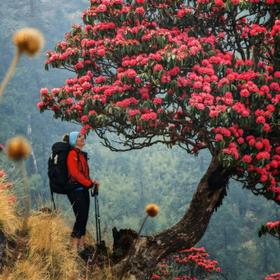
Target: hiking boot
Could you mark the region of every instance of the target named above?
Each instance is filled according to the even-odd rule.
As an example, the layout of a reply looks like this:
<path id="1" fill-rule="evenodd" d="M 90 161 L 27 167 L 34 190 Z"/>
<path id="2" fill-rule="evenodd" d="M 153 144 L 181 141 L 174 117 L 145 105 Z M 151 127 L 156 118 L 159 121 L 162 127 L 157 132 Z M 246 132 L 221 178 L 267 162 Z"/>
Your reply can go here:
<path id="1" fill-rule="evenodd" d="M 89 259 L 93 257 L 95 251 L 94 247 L 90 245 L 91 246 L 87 246 L 82 250 L 78 252 L 79 256 L 85 261 L 87 262 Z"/>

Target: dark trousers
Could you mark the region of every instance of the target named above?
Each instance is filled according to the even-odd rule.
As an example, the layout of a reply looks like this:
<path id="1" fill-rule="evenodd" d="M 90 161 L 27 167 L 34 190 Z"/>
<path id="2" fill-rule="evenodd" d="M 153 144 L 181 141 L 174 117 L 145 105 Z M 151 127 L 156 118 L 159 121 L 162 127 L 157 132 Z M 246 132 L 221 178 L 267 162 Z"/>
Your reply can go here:
<path id="1" fill-rule="evenodd" d="M 74 190 L 67 194 L 68 198 L 71 203 L 76 219 L 71 236 L 71 237 L 75 238 L 79 238 L 84 235 L 85 235 L 88 218 L 90 203 L 89 191 L 86 189 L 82 189 L 84 190 Z"/>

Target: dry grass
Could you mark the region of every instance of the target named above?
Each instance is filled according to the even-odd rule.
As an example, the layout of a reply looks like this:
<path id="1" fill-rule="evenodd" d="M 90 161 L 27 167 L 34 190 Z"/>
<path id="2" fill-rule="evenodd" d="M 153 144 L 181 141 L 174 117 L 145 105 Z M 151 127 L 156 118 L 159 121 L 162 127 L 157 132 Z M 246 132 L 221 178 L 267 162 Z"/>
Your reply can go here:
<path id="1" fill-rule="evenodd" d="M 35 259 L 30 260 L 28 259 L 26 260 L 18 261 L 15 265 L 13 271 L 11 272 L 7 271 L 9 270 L 4 271 L 2 275 L 0 276 L 0 280 L 21 280 L 25 279 L 32 280 L 46 280 L 46 278 L 44 277 L 42 268 L 40 264 L 40 259 L 35 260 Z"/>
<path id="2" fill-rule="evenodd" d="M 5 266 L 0 276 L 0 280 L 24 280 L 22 279 L 34 280 L 118 280 L 114 276 L 109 263 L 102 270 L 97 264 L 93 264 L 89 267 L 69 247 L 70 229 L 66 224 L 59 214 L 40 212 L 35 212 L 28 218 L 27 231 L 22 231 L 23 217 L 17 215 L 15 202 L 11 201 L 12 194 L 8 187 L 6 176 L 0 176 L 0 229 L 9 240 L 13 239 L 16 246 L 9 247 L 6 251 L 6 257 Z M 95 241 L 92 235 L 87 234 L 86 239 L 87 244 L 94 245 Z"/>
<path id="3" fill-rule="evenodd" d="M 84 271 L 84 266 L 81 259 L 77 257 L 77 253 L 69 249 L 69 229 L 58 215 L 39 212 L 30 216 L 28 220 L 28 233 L 24 236 L 18 236 L 16 240 L 17 245 L 11 254 L 14 254 L 13 261 L 7 262 L 3 272 L 0 276 L 0 280 L 21 280 L 25 279 L 32 280 L 82 280 L 86 279 L 80 276 Z"/>
<path id="4" fill-rule="evenodd" d="M 40 213 L 30 216 L 28 224 L 29 232 L 29 259 L 31 260 L 40 257 L 43 265 L 43 269 L 45 272 L 46 279 L 63 279 L 67 280 L 78 279 L 79 273 L 81 266 L 77 261 L 77 254 L 69 249 L 69 229 L 58 215 L 45 213 Z"/>
<path id="5" fill-rule="evenodd" d="M 109 263 L 101 269 L 97 264 L 93 264 L 89 267 L 78 257 L 76 252 L 69 250 L 69 243 L 70 229 L 64 222 L 60 215 L 51 213 L 36 212 L 31 215 L 28 220 L 28 234 L 24 236 L 24 241 L 21 250 L 21 254 L 18 254 L 19 246 L 14 253 L 19 257 L 15 257 L 13 262 L 7 265 L 0 276 L 0 280 L 22 280 L 26 279 L 31 280 L 115 280 L 120 280 L 114 274 Z M 87 240 L 92 245 L 93 239 L 88 233 Z M 124 278 L 121 280 L 132 280 L 132 278 Z"/>
<path id="6" fill-rule="evenodd" d="M 20 228 L 21 224 L 20 220 L 16 213 L 15 207 L 15 203 L 13 200 L 14 197 L 11 191 L 8 190 L 7 187 L 10 183 L 7 182 L 6 177 L 7 176 L 2 176 L 4 177 L 0 177 L 0 214 L 1 212 L 0 219 L 0 229 L 8 239 L 14 239 L 16 231 Z"/>

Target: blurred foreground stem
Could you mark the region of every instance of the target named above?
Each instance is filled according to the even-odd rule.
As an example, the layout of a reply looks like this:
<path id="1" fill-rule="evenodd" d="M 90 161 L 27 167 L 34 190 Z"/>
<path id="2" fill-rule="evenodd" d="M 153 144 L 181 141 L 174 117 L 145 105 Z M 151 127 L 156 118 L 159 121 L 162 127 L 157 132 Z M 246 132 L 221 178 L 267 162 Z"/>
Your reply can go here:
<path id="1" fill-rule="evenodd" d="M 5 77 L 0 86 L 0 102 L 2 97 L 2 96 L 5 89 L 9 81 L 10 81 L 14 74 L 16 69 L 16 66 L 19 60 L 21 52 L 17 49 L 12 61 L 7 72 L 6 73 Z"/>
<path id="2" fill-rule="evenodd" d="M 27 223 L 30 212 L 31 205 L 29 189 L 29 183 L 25 166 L 25 161 L 23 160 L 21 160 L 19 164 L 20 166 L 20 170 L 23 181 L 24 193 L 24 217 L 23 228 L 24 230 L 27 226 Z"/>
<path id="3" fill-rule="evenodd" d="M 139 236 L 146 222 L 148 217 L 150 216 L 146 215 L 146 217 L 145 217 L 141 226 L 138 232 L 138 234 Z"/>

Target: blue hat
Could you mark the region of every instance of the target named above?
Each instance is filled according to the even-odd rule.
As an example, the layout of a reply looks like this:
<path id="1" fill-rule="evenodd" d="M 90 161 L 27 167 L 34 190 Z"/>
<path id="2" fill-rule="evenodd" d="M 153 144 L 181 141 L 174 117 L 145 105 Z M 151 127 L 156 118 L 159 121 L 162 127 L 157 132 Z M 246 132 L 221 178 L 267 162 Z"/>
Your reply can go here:
<path id="1" fill-rule="evenodd" d="M 77 139 L 79 134 L 79 132 L 75 131 L 74 132 L 70 132 L 69 137 L 69 142 L 70 146 L 74 147 L 76 144 Z"/>

